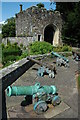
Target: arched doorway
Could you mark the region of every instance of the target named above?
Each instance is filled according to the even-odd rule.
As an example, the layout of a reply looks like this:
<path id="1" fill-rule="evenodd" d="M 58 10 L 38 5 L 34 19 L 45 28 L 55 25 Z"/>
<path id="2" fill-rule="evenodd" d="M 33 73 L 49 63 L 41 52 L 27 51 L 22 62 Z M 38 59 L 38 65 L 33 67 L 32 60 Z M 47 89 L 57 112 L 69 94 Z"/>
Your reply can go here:
<path id="1" fill-rule="evenodd" d="M 49 25 L 47 25 L 44 30 L 44 41 L 48 42 L 52 44 L 53 44 L 53 39 L 55 31 L 53 25 L 51 24 Z"/>

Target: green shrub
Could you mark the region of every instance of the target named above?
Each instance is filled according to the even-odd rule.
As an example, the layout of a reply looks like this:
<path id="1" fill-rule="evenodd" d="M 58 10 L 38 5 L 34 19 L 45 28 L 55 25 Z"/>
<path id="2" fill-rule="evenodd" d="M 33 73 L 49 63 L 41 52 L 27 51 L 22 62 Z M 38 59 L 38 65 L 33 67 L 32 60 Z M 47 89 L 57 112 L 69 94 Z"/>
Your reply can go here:
<path id="1" fill-rule="evenodd" d="M 5 46 L 4 43 L 1 43 L 2 50 Z"/>
<path id="2" fill-rule="evenodd" d="M 20 47 L 23 48 L 23 44 L 21 42 Z"/>
<path id="3" fill-rule="evenodd" d="M 66 45 L 62 46 L 54 47 L 54 52 L 67 52 L 72 51 L 72 47 L 68 46 L 69 45 Z"/>
<path id="4" fill-rule="evenodd" d="M 79 73 L 78 82 L 80 88 L 80 75 Z"/>
<path id="5" fill-rule="evenodd" d="M 13 55 L 8 55 L 10 56 L 2 57 L 2 63 L 4 66 L 9 63 L 9 66 L 11 62 L 12 64 L 12 62 L 17 60 L 18 59 L 17 56 Z"/>
<path id="6" fill-rule="evenodd" d="M 24 45 L 23 50 L 26 50 L 26 46 L 25 47 Z"/>
<path id="7" fill-rule="evenodd" d="M 3 66 L 3 68 L 8 66 L 14 63 L 13 61 L 11 62 L 12 61 L 8 62 Z"/>
<path id="8" fill-rule="evenodd" d="M 18 43 L 16 42 L 12 45 L 14 46 L 18 46 Z"/>
<path id="9" fill-rule="evenodd" d="M 2 59 L 5 59 L 5 62 L 10 61 L 15 61 L 17 56 L 11 55 L 5 57 Z"/>
<path id="10" fill-rule="evenodd" d="M 2 63 L 5 67 L 7 63 L 7 65 L 13 62 L 14 61 L 15 61 L 19 59 L 19 55 L 20 57 L 22 53 L 22 51 L 18 45 L 16 44 L 18 43 L 10 44 L 10 42 L 7 46 L 3 46 L 2 49 Z"/>
<path id="11" fill-rule="evenodd" d="M 71 51 L 71 47 L 66 45 L 62 47 L 62 51 L 64 52 L 67 51 Z"/>
<path id="12" fill-rule="evenodd" d="M 29 47 L 30 51 L 30 54 L 35 54 L 35 55 L 39 54 L 43 54 L 51 52 L 53 49 L 53 47 L 50 43 L 46 42 L 42 41 L 44 42 L 36 41 L 32 43 L 32 45 L 31 43 Z"/>
<path id="13" fill-rule="evenodd" d="M 28 51 L 24 51 L 26 52 L 23 52 L 21 56 L 18 58 L 20 59 L 24 58 L 28 56 Z"/>
<path id="14" fill-rule="evenodd" d="M 7 45 L 10 46 L 11 46 L 11 44 L 8 38 L 7 41 Z"/>
<path id="15" fill-rule="evenodd" d="M 11 55 L 15 55 L 15 56 L 19 55 L 19 57 L 22 53 L 22 50 L 17 46 L 11 45 L 13 46 L 6 46 L 6 47 L 2 49 L 2 55 L 6 57 L 6 56 Z"/>

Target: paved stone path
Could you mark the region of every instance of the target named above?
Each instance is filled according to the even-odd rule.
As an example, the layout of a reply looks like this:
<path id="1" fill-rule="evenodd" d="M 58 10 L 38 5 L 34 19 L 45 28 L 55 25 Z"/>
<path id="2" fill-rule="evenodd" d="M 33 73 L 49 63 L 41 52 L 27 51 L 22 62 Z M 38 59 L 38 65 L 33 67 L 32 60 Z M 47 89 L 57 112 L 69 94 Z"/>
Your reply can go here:
<path id="1" fill-rule="evenodd" d="M 76 82 L 75 72 L 78 68 L 78 63 L 74 61 L 73 61 L 71 57 L 69 57 L 70 63 L 70 68 L 65 68 L 64 66 L 55 68 L 57 69 L 57 74 L 54 79 L 48 77 L 50 76 L 46 75 L 43 77 L 38 77 L 36 73 L 38 72 L 33 68 L 37 68 L 40 66 L 36 64 L 33 66 L 27 71 L 14 83 L 11 85 L 19 85 L 23 86 L 24 85 L 28 86 L 29 85 L 33 85 L 37 82 L 40 82 L 42 86 L 43 85 L 56 85 L 56 86 L 58 89 L 59 96 L 60 96 L 64 104 L 64 107 L 67 106 L 66 108 L 68 109 L 61 110 L 63 109 L 59 110 L 63 112 L 59 112 L 58 113 L 56 109 L 55 110 L 57 113 L 54 115 L 52 116 L 51 114 L 51 117 L 58 118 L 77 118 L 78 116 L 78 92 Z M 22 96 L 13 96 L 11 97 L 6 97 L 6 100 L 8 117 L 15 118 L 28 118 L 32 117 L 34 118 L 35 116 L 40 118 L 44 116 L 43 115 L 39 116 L 41 115 L 36 116 L 33 110 L 31 114 L 29 114 L 29 111 L 24 110 L 28 107 L 23 107 L 22 108 L 21 103 L 24 99 L 24 97 Z M 53 64 L 53 59 L 51 58 L 47 58 L 42 60 L 50 64 Z M 45 117 L 47 113 L 45 113 L 44 117 Z M 53 115 L 53 112 L 52 113 Z"/>

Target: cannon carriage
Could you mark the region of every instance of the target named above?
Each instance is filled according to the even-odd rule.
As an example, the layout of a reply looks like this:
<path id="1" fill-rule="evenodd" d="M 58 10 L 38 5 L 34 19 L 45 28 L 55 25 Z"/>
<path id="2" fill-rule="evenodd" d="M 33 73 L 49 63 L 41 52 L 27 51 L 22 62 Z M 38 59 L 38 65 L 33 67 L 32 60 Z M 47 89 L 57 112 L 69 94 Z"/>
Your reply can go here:
<path id="1" fill-rule="evenodd" d="M 52 103 L 53 106 L 59 105 L 61 101 L 61 99 L 58 95 L 56 86 L 52 85 L 50 86 L 44 85 L 46 86 L 41 86 L 40 83 L 36 83 L 35 85 L 31 86 L 11 86 L 13 87 L 9 86 L 6 91 L 7 96 L 10 96 L 8 97 L 13 96 L 27 96 L 25 97 L 26 99 L 28 95 L 31 95 L 32 97 L 33 108 L 36 113 L 39 114 L 43 113 L 44 112 L 48 109 L 48 104 L 46 103 L 50 102 L 48 103 Z"/>
<path id="2" fill-rule="evenodd" d="M 65 57 L 57 53 L 52 51 L 51 54 L 55 56 L 56 58 L 57 56 L 56 62 L 57 66 L 61 66 L 64 65 L 65 67 L 69 67 L 69 60 Z"/>
<path id="3" fill-rule="evenodd" d="M 36 63 L 42 67 L 38 68 L 37 75 L 43 77 L 45 73 L 49 75 L 50 78 L 54 78 L 56 73 L 56 69 L 55 66 L 46 64 L 41 62 L 41 61 L 36 60 L 30 57 L 27 57 L 27 59 L 32 61 L 32 62 Z"/>
<path id="4" fill-rule="evenodd" d="M 74 51 L 72 51 L 72 58 L 77 61 L 80 61 L 80 52 Z"/>

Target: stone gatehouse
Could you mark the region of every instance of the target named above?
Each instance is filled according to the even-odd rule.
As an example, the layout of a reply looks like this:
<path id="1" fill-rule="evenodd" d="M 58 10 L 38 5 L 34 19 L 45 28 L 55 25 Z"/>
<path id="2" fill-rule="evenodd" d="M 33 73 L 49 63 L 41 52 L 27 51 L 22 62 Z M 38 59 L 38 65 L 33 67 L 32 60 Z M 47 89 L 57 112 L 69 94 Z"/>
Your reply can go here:
<path id="1" fill-rule="evenodd" d="M 33 41 L 45 41 L 50 43 L 54 45 L 54 46 L 62 44 L 61 35 L 62 23 L 62 19 L 59 11 L 46 10 L 44 7 L 40 8 L 37 7 L 39 6 L 33 6 L 23 11 L 22 10 L 22 5 L 20 5 L 20 12 L 16 14 L 16 36 L 19 37 L 23 36 L 28 37 L 33 37 Z"/>

